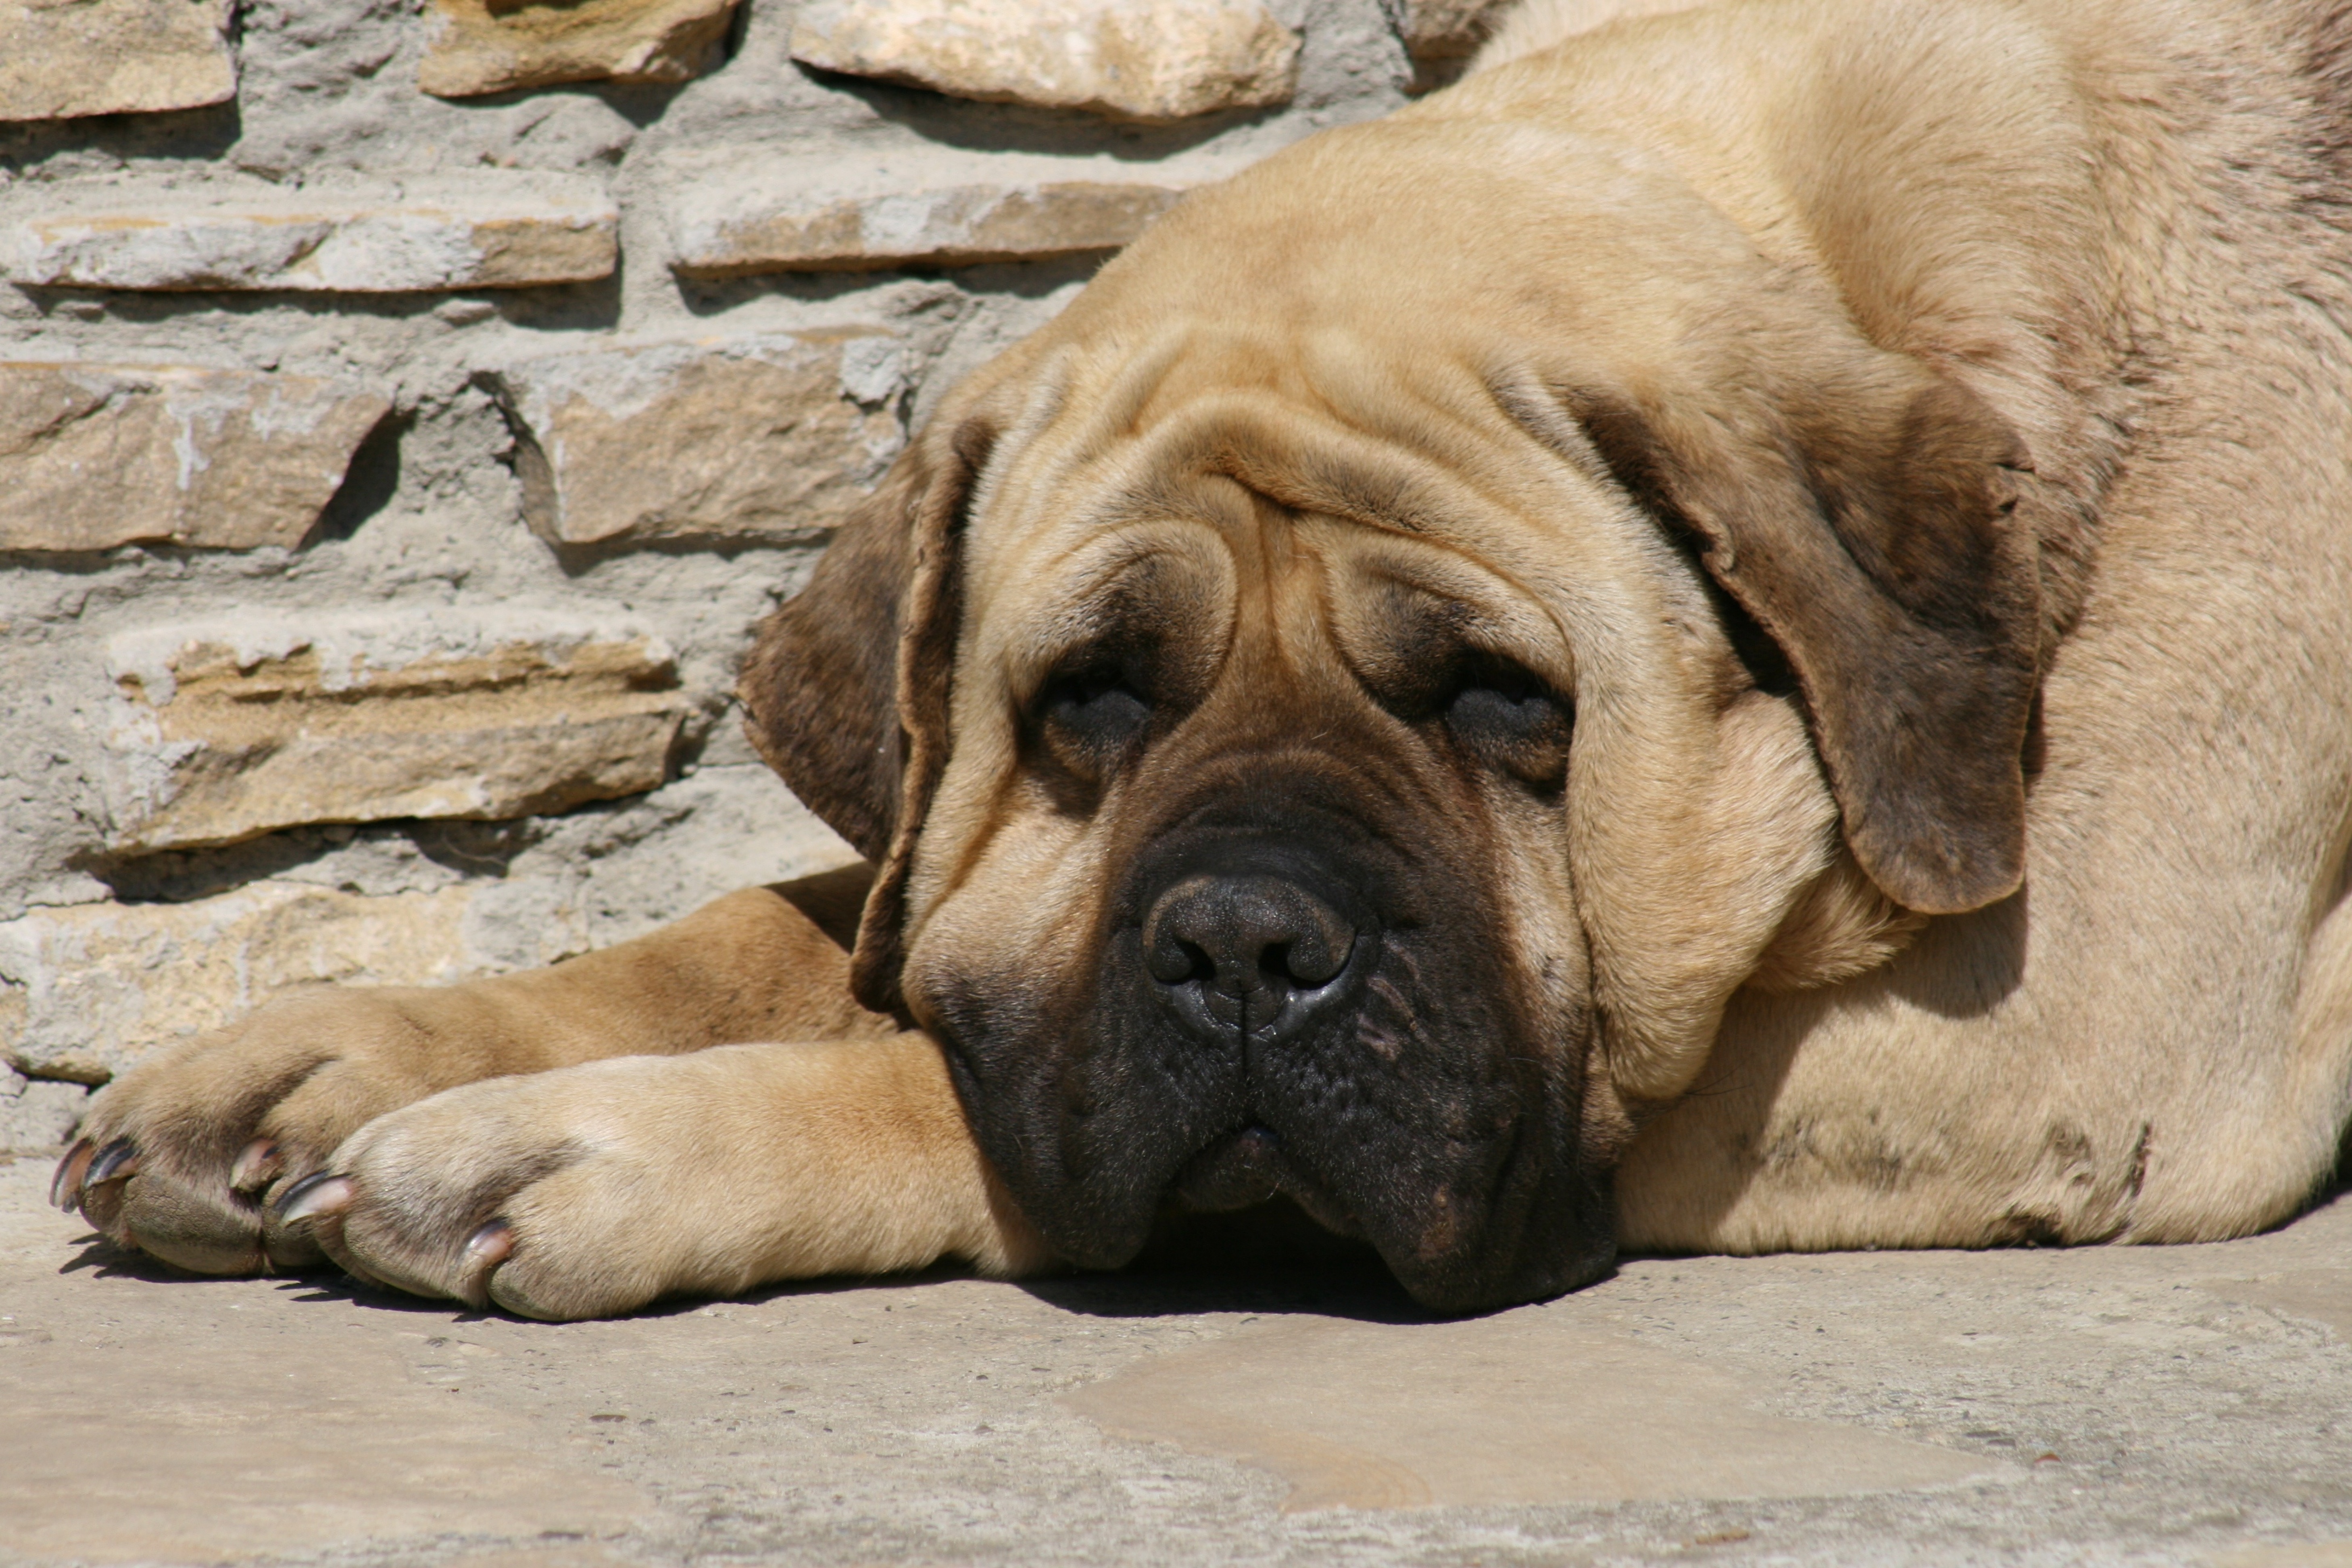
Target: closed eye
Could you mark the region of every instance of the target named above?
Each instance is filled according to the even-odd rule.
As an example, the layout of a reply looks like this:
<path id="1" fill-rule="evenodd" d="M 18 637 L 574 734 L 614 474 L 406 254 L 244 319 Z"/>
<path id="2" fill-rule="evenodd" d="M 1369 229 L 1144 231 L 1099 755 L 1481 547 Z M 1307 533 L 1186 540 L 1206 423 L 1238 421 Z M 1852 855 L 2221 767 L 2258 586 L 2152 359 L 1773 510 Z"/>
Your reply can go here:
<path id="1" fill-rule="evenodd" d="M 1564 786 L 1573 728 L 1572 706 L 1539 677 L 1515 661 L 1480 649 L 1466 653 L 1441 705 L 1444 723 L 1460 745 L 1486 763 L 1538 789 L 1551 792 Z"/>
<path id="2" fill-rule="evenodd" d="M 1045 744 L 1058 762 L 1082 778 L 1097 782 L 1115 768 L 1149 726 L 1152 702 L 1137 673 L 1121 663 L 1096 663 L 1059 672 L 1045 682 L 1033 704 L 1033 711 Z"/>

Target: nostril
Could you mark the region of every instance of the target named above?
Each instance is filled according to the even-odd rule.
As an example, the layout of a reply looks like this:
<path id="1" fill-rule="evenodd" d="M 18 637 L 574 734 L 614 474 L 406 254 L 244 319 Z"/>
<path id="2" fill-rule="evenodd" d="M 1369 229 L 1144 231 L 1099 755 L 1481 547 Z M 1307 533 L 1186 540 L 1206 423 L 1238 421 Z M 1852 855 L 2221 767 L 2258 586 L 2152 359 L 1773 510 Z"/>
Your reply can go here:
<path id="1" fill-rule="evenodd" d="M 1312 933 L 1268 950 L 1261 965 L 1270 979 L 1281 980 L 1297 987 L 1310 989 L 1322 986 L 1339 976 L 1347 965 L 1354 948 L 1354 932 L 1342 931 L 1321 934 Z"/>
<path id="2" fill-rule="evenodd" d="M 1173 986 L 1214 980 L 1217 969 L 1215 960 L 1202 945 L 1163 928 L 1147 941 L 1146 958 L 1148 970 L 1158 982 Z"/>
<path id="3" fill-rule="evenodd" d="M 1343 948 L 1335 955 L 1328 944 L 1309 939 L 1271 945 L 1259 955 L 1258 970 L 1269 984 L 1286 989 L 1312 989 L 1328 983 L 1344 968 L 1348 949 Z"/>

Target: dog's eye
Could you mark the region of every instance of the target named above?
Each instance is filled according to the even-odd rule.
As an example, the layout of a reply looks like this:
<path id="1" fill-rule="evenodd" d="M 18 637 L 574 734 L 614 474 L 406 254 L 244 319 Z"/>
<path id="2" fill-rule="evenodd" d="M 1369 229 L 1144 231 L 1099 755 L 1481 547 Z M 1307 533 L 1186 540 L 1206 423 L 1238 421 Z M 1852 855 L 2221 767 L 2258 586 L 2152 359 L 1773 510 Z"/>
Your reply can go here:
<path id="1" fill-rule="evenodd" d="M 1573 726 L 1570 707 L 1538 677 L 1513 661 L 1483 653 L 1471 656 L 1461 668 L 1444 708 L 1445 725 L 1466 749 L 1525 783 L 1545 789 L 1557 789 L 1564 784 Z"/>
<path id="2" fill-rule="evenodd" d="M 1086 777 L 1099 777 L 1114 767 L 1150 721 L 1150 703 L 1138 680 L 1121 666 L 1093 666 L 1055 676 L 1040 691 L 1034 707 L 1050 747 L 1065 764 Z"/>

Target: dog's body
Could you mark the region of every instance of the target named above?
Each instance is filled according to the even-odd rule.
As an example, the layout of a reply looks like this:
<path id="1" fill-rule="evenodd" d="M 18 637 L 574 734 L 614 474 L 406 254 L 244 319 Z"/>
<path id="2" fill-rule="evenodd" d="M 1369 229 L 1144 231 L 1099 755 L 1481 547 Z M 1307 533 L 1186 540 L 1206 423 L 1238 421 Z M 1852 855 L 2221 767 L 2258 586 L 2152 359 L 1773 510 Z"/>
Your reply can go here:
<path id="1" fill-rule="evenodd" d="M 802 1274 L 915 1266 L 952 1252 L 996 1272 L 1120 1259 L 1164 1207 L 1234 1208 L 1279 1194 L 1375 1244 L 1425 1301 L 1457 1308 L 1542 1295 L 1593 1277 L 1615 1247 L 1726 1250 L 2220 1237 L 2276 1221 L 2327 1175 L 2352 1105 L 2352 16 L 2322 0 L 1735 0 L 1551 42 L 1532 8 L 1466 82 L 1383 121 L 1320 136 L 1179 207 L 1044 331 L 961 387 L 746 668 L 755 736 L 789 783 L 875 862 L 875 874 L 737 895 L 664 933 L 530 977 L 289 1002 L 109 1089 L 59 1184 L 112 1237 L 208 1272 L 336 1259 L 407 1288 L 563 1317 Z"/>

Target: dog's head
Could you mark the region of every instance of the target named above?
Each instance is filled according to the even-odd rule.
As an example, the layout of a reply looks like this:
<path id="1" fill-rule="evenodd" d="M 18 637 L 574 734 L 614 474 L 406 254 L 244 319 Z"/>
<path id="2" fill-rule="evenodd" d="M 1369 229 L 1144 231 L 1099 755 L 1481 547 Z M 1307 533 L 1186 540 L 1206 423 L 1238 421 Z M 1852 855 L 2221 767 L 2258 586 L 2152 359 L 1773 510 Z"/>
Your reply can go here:
<path id="1" fill-rule="evenodd" d="M 1321 138 L 1181 208 L 1105 271 L 1055 324 L 961 387 L 759 643 L 743 682 L 756 740 L 797 793 L 879 866 L 855 964 L 868 1005 L 901 1005 L 942 1039 L 983 1149 L 1045 1236 L 1074 1261 L 1110 1266 L 1133 1254 L 1167 1203 L 1223 1209 L 1287 1193 L 1325 1224 L 1369 1238 L 1423 1302 L 1457 1310 L 1552 1294 L 1602 1272 L 1613 1254 L 1609 1170 L 1643 1116 L 1691 1086 L 1735 988 L 1832 981 L 1883 960 L 1914 915 L 1976 908 L 2013 889 L 2023 862 L 2021 749 L 2037 672 L 2034 548 L 2009 516 L 2015 439 L 1976 399 L 1916 362 L 1870 345 L 1827 289 L 1765 265 L 1740 234 L 1670 178 L 1568 140 L 1393 122 Z"/>

